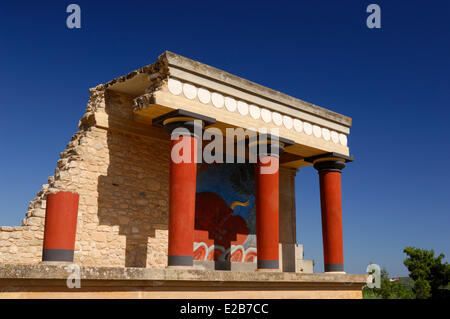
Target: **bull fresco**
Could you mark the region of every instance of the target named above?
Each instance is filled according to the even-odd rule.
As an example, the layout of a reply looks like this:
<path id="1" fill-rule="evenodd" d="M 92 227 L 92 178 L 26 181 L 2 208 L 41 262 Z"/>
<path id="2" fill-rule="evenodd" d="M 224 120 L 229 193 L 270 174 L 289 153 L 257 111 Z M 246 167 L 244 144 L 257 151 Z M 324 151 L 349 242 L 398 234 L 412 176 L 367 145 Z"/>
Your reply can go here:
<path id="1" fill-rule="evenodd" d="M 198 167 L 195 221 L 194 242 L 194 260 L 215 260 L 237 262 L 256 262 L 256 237 L 254 183 L 254 164 L 207 164 L 201 163 Z"/>

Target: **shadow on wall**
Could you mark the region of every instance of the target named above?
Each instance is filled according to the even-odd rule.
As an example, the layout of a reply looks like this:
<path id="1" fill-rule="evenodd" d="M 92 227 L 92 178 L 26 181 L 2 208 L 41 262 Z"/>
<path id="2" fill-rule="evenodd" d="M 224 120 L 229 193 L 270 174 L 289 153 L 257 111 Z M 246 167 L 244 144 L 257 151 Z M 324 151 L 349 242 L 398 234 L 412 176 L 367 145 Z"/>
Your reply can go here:
<path id="1" fill-rule="evenodd" d="M 119 226 L 119 233 L 126 236 L 125 267 L 146 267 L 148 263 L 153 265 L 165 262 L 167 260 L 147 261 L 148 252 L 147 250 L 149 238 L 155 238 L 156 229 L 167 230 L 168 220 L 169 153 L 169 143 L 136 135 L 123 133 L 113 130 L 109 130 L 107 136 L 107 143 L 109 151 L 109 165 L 106 176 L 99 176 L 98 183 L 98 216 L 100 225 Z M 110 92 L 106 104 L 106 112 L 110 115 L 131 120 L 132 114 L 129 97 Z M 158 128 L 149 126 L 149 130 Z M 159 247 L 166 247 L 167 243 Z"/>

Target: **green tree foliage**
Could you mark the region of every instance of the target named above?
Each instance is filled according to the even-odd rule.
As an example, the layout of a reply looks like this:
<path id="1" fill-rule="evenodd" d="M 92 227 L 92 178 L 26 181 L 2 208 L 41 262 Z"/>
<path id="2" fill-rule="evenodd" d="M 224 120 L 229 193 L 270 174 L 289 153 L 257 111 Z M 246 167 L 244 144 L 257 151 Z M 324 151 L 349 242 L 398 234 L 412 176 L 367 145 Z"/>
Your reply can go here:
<path id="1" fill-rule="evenodd" d="M 445 287 L 449 285 L 450 279 L 450 266 L 447 262 L 443 263 L 442 260 L 446 257 L 442 252 L 439 256 L 435 257 L 434 250 L 426 250 L 413 247 L 406 247 L 404 250 L 408 257 L 404 261 L 405 266 L 407 267 L 410 273 L 409 277 L 414 280 L 413 290 L 416 295 L 416 298 L 424 299 L 432 297 L 437 298 L 448 292 Z"/>
<path id="2" fill-rule="evenodd" d="M 381 269 L 381 288 L 371 288 L 365 287 L 363 290 L 363 297 L 366 299 L 410 299 L 414 298 L 414 293 L 406 287 L 401 283 L 397 281 L 392 281 L 389 279 L 389 275 L 386 269 Z"/>
<path id="3" fill-rule="evenodd" d="M 382 299 L 380 295 L 377 294 L 373 291 L 375 290 L 367 287 L 367 286 L 365 287 L 364 287 L 362 291 L 363 297 L 363 299 Z"/>
<path id="4" fill-rule="evenodd" d="M 431 287 L 428 281 L 427 280 L 419 279 L 415 281 L 414 284 L 413 290 L 418 299 L 426 299 L 431 298 L 432 294 L 431 293 Z"/>

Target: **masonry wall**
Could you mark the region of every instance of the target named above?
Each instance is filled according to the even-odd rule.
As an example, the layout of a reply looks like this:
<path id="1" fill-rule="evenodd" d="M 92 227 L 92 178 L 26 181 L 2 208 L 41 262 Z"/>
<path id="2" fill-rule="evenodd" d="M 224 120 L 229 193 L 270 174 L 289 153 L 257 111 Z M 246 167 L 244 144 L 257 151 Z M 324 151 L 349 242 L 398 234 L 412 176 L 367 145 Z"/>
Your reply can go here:
<path id="1" fill-rule="evenodd" d="M 164 268 L 167 263 L 169 167 L 169 140 L 163 135 L 163 139 L 155 138 L 160 132 L 149 134 L 135 134 L 136 130 L 122 129 L 132 122 L 133 116 L 130 96 L 98 87 L 92 89 L 86 112 L 79 124 L 79 130 L 71 139 L 57 163 L 54 175 L 49 177 L 46 183 L 31 202 L 20 227 L 0 227 L 0 263 L 36 263 L 41 262 L 46 201 L 46 194 L 61 191 L 72 191 L 80 194 L 75 251 L 75 263 L 87 266 L 115 266 Z M 281 220 L 295 221 L 295 206 L 291 207 L 293 192 L 293 173 L 279 181 L 283 194 L 292 190 L 291 194 L 280 196 L 280 214 L 287 216 Z M 295 241 L 295 234 L 291 234 L 291 226 L 283 231 L 289 238 L 281 241 L 286 242 Z M 144 126 L 143 131 L 162 130 L 151 126 Z M 117 121 L 123 121 L 124 125 L 117 127 Z M 108 119 L 100 124 L 98 118 Z M 282 183 L 288 183 L 286 188 Z"/>
<path id="2" fill-rule="evenodd" d="M 72 138 L 57 164 L 54 176 L 48 177 L 48 182 L 31 202 L 25 218 L 20 227 L 0 227 L 0 263 L 35 263 L 41 261 L 46 199 L 47 193 L 69 190 L 80 194 L 75 253 L 75 262 L 84 265 L 151 267 L 158 268 L 165 267 L 167 252 L 167 229 L 169 166 L 169 145 L 167 141 L 131 134 L 117 130 L 97 127 L 91 119 L 94 113 L 104 113 L 112 117 L 127 120 L 132 119 L 131 97 L 116 92 L 92 89 L 85 117 L 80 121 L 79 130 Z"/>

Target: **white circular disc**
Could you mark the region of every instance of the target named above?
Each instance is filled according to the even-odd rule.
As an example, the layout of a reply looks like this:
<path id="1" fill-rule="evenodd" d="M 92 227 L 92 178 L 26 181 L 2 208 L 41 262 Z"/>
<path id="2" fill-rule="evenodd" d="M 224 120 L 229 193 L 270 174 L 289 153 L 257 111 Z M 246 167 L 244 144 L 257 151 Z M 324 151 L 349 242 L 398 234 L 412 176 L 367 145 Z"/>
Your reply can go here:
<path id="1" fill-rule="evenodd" d="M 237 103 L 237 107 L 238 111 L 241 115 L 245 115 L 244 116 L 248 114 L 249 110 L 248 104 L 242 101 L 238 101 Z"/>
<path id="2" fill-rule="evenodd" d="M 211 100 L 211 96 L 210 92 L 206 89 L 202 88 L 199 88 L 198 91 L 198 97 L 201 103 L 205 104 L 209 104 L 210 100 Z"/>
<path id="3" fill-rule="evenodd" d="M 261 118 L 260 117 L 260 115 L 261 111 L 259 107 L 254 105 L 250 105 L 249 107 L 249 111 L 252 118 L 257 119 Z"/>
<path id="4" fill-rule="evenodd" d="M 303 127 L 304 131 L 307 135 L 311 135 L 312 133 L 312 125 L 310 123 L 306 122 L 304 122 Z"/>
<path id="5" fill-rule="evenodd" d="M 233 112 L 236 110 L 237 106 L 236 100 L 230 97 L 226 97 L 225 100 L 225 106 L 228 111 Z"/>
<path id="6" fill-rule="evenodd" d="M 322 128 L 322 137 L 327 141 L 331 140 L 330 139 L 330 133 L 329 129 L 325 128 Z"/>
<path id="7" fill-rule="evenodd" d="M 335 144 L 339 143 L 339 136 L 337 132 L 336 131 L 332 131 L 331 134 L 331 139 Z"/>
<path id="8" fill-rule="evenodd" d="M 212 102 L 214 106 L 218 108 L 222 108 L 224 105 L 224 97 L 220 94 L 215 92 L 213 93 L 212 94 Z"/>
<path id="9" fill-rule="evenodd" d="M 319 126 L 315 125 L 313 125 L 313 133 L 315 137 L 320 138 L 321 136 L 321 128 Z"/>
<path id="10" fill-rule="evenodd" d="M 169 78 L 168 82 L 168 86 L 169 90 L 172 94 L 177 95 L 181 94 L 182 90 L 182 83 L 179 81 L 175 79 Z"/>
<path id="11" fill-rule="evenodd" d="M 339 140 L 342 145 L 345 146 L 347 145 L 347 136 L 343 134 L 339 134 Z"/>
<path id="12" fill-rule="evenodd" d="M 293 124 L 294 124 L 294 128 L 297 132 L 301 133 L 303 130 L 303 123 L 302 121 L 298 119 L 294 119 Z"/>
<path id="13" fill-rule="evenodd" d="M 267 109 L 263 108 L 261 111 L 261 116 L 264 122 L 269 123 L 271 120 L 271 112 Z"/>
<path id="14" fill-rule="evenodd" d="M 277 113 L 278 112 L 273 112 L 272 114 L 272 118 L 275 125 L 280 126 L 284 123 L 283 122 L 281 114 Z"/>
<path id="15" fill-rule="evenodd" d="M 284 126 L 288 129 L 291 129 L 293 126 L 293 121 L 291 117 L 284 115 L 283 118 L 283 122 Z"/>
<path id="16" fill-rule="evenodd" d="M 183 86 L 183 92 L 186 98 L 193 100 L 197 95 L 197 88 L 193 85 L 188 83 L 184 83 Z"/>

